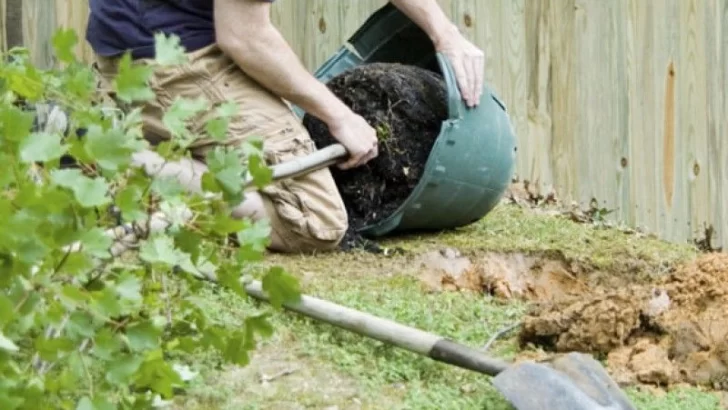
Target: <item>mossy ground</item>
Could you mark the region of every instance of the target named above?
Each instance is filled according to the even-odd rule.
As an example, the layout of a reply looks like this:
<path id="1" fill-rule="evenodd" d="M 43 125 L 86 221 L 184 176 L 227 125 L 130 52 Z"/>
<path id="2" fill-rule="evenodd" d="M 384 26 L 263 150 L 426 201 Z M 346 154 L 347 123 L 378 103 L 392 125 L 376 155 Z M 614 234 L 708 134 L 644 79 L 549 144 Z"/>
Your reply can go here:
<path id="1" fill-rule="evenodd" d="M 558 253 L 563 257 L 591 265 L 600 271 L 636 275 L 659 275 L 674 265 L 698 255 L 698 250 L 691 246 L 672 244 L 642 236 L 582 223 L 517 206 L 503 204 L 480 222 L 454 232 L 389 239 L 382 245 L 404 248 L 406 253 L 386 256 L 357 252 L 299 256 L 271 255 L 268 263 L 280 265 L 299 278 L 306 294 L 322 298 L 441 335 L 474 347 L 480 347 L 496 332 L 518 321 L 526 307 L 522 302 L 497 300 L 489 296 L 470 292 L 428 292 L 415 275 L 417 267 L 411 263 L 411 255 L 445 247 L 453 247 L 465 252 L 493 251 L 539 253 Z M 433 361 L 288 312 L 274 313 L 275 335 L 261 344 L 248 367 L 217 367 L 215 358 L 201 353 L 187 361 L 200 374 L 176 406 L 187 409 L 506 409 L 511 408 L 490 385 L 488 377 Z M 686 388 L 668 392 L 634 388 L 627 390 L 639 409 L 718 409 L 721 401 L 717 394 Z M 209 308 L 220 320 L 232 327 L 238 326 L 241 317 L 265 306 L 253 301 L 240 303 L 237 297 L 216 292 L 209 292 Z M 491 347 L 490 353 L 506 358 L 513 357 L 518 347 L 508 335 Z"/>

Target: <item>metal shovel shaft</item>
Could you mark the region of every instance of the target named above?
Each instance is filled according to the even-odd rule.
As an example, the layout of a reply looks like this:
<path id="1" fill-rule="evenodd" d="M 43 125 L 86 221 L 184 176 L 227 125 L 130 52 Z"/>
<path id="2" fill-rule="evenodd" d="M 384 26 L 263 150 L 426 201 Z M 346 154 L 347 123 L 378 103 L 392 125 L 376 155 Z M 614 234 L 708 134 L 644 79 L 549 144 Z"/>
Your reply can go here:
<path id="1" fill-rule="evenodd" d="M 285 308 L 315 319 L 388 344 L 394 345 L 441 362 L 493 376 L 498 374 L 508 367 L 509 363 L 501 360 L 489 357 L 476 350 L 464 345 L 457 343 L 440 336 L 366 313 L 342 306 L 331 302 L 306 295 L 302 295 L 298 303 L 284 304 Z M 246 293 L 260 300 L 268 301 L 260 283 L 254 280 L 245 286 Z"/>

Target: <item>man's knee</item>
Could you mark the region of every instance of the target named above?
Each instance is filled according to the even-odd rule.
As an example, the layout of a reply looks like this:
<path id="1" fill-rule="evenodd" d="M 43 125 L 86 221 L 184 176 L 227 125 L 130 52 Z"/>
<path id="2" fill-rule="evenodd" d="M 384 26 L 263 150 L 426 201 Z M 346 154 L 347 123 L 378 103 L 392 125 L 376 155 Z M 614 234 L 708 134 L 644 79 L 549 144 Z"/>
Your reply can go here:
<path id="1" fill-rule="evenodd" d="M 348 216 L 342 199 L 330 171 L 325 168 L 301 176 L 275 182 L 262 190 L 274 235 L 283 251 L 295 252 L 325 250 L 331 250 L 338 247 L 348 228 Z M 267 139 L 263 144 L 267 163 L 272 166 L 309 154 L 315 150 L 313 142 L 300 124 L 291 122 L 290 126 L 293 132 L 285 137 L 279 136 Z"/>
<path id="2" fill-rule="evenodd" d="M 272 228 L 272 239 L 271 250 L 288 253 L 295 252 L 309 252 L 334 250 L 338 247 L 345 235 L 348 228 L 348 220 L 346 211 L 336 190 L 325 192 L 315 185 L 306 185 L 304 181 L 297 181 L 292 184 L 280 183 L 267 188 L 263 197 L 266 210 Z M 325 178 L 329 170 L 322 170 L 316 172 L 325 175 L 309 175 L 307 179 Z"/>

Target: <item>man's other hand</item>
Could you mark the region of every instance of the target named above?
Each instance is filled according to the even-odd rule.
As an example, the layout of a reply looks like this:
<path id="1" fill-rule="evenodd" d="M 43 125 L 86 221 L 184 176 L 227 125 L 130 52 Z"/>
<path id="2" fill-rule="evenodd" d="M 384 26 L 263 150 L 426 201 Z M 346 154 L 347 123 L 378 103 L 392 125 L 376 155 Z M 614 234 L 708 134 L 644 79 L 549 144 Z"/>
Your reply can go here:
<path id="1" fill-rule="evenodd" d="M 474 107 L 478 105 L 482 94 L 484 71 L 484 52 L 469 41 L 457 30 L 454 29 L 449 31 L 443 36 L 437 39 L 435 43 L 435 49 L 445 55 L 449 60 L 453 68 L 458 83 L 458 87 L 463 98 L 467 106 Z"/>
<path id="2" fill-rule="evenodd" d="M 376 131 L 367 122 L 364 118 L 351 111 L 346 115 L 328 124 L 329 131 L 347 150 L 349 154 L 348 160 L 338 165 L 339 169 L 351 169 L 365 164 L 378 155 L 378 142 Z"/>
<path id="3" fill-rule="evenodd" d="M 452 23 L 436 0 L 389 0 L 394 5 L 425 31 L 433 42 L 436 50 L 446 56 L 453 67 L 459 89 L 463 99 L 468 107 L 477 107 L 481 97 L 484 80 L 484 54 L 482 50 L 474 45 L 461 34 L 456 25 Z"/>

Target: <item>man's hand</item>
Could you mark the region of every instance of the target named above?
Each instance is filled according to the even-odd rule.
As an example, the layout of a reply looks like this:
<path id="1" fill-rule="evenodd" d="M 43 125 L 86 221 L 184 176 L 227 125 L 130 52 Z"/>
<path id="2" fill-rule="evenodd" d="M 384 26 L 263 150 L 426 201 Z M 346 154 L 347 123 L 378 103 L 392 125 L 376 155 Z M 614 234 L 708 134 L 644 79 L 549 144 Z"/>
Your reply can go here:
<path id="1" fill-rule="evenodd" d="M 378 155 L 378 141 L 375 130 L 370 126 L 364 118 L 352 112 L 349 116 L 338 121 L 335 121 L 328 125 L 330 133 L 347 149 L 350 158 L 345 162 L 337 166 L 341 169 L 348 169 L 357 167 L 367 163 Z"/>
<path id="2" fill-rule="evenodd" d="M 392 4 L 398 8 L 425 32 L 433 42 L 437 51 L 447 56 L 453 67 L 461 94 L 467 106 L 472 107 L 477 106 L 482 94 L 484 71 L 484 52 L 474 45 L 461 34 L 458 29 L 447 17 L 435 0 L 391 0 Z"/>
<path id="3" fill-rule="evenodd" d="M 453 68 L 461 95 L 469 107 L 474 107 L 478 105 L 481 97 L 483 88 L 484 66 L 484 55 L 483 51 L 475 46 L 469 41 L 459 32 L 452 32 L 436 40 L 435 45 L 436 50 L 447 56 Z"/>
<path id="4" fill-rule="evenodd" d="M 217 42 L 220 47 L 244 72 L 277 95 L 299 106 L 325 123 L 331 133 L 347 150 L 350 156 L 339 168 L 346 169 L 362 165 L 378 155 L 376 132 L 361 116 L 356 114 L 339 99 L 321 82 L 308 72 L 283 37 L 270 20 L 270 2 L 255 0 L 215 0 L 214 14 Z"/>

